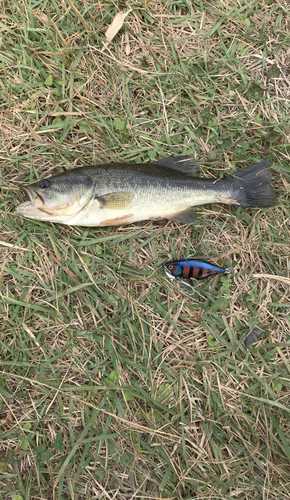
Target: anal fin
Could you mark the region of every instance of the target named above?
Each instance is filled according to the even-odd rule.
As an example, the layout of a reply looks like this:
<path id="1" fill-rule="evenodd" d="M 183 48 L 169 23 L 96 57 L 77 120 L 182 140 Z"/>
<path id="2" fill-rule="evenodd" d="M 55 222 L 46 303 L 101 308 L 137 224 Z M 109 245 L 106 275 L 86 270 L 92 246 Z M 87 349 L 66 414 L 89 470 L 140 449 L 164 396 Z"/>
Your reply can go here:
<path id="1" fill-rule="evenodd" d="M 188 208 L 183 211 L 173 214 L 170 216 L 166 216 L 167 219 L 172 220 L 173 220 L 180 223 L 187 224 L 195 223 L 197 220 L 197 215 L 195 211 L 190 208 Z"/>

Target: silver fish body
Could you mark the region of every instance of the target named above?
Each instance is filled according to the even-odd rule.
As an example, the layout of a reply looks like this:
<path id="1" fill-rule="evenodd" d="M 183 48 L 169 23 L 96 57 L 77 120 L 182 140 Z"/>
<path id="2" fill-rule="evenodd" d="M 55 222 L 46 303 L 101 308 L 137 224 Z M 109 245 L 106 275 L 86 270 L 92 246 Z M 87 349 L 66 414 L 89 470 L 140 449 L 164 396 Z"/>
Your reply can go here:
<path id="1" fill-rule="evenodd" d="M 271 177 L 269 161 L 263 161 L 235 174 L 218 180 L 203 179 L 190 175 L 198 168 L 190 157 L 179 157 L 175 160 L 170 158 L 152 164 L 110 164 L 76 168 L 29 185 L 23 188 L 28 199 L 15 209 L 15 213 L 33 219 L 82 226 L 104 226 L 125 224 L 150 219 L 165 218 L 184 223 L 195 222 L 196 216 L 191 207 L 210 203 L 223 203 L 245 207 L 265 207 L 277 204 L 275 194 L 270 186 Z"/>

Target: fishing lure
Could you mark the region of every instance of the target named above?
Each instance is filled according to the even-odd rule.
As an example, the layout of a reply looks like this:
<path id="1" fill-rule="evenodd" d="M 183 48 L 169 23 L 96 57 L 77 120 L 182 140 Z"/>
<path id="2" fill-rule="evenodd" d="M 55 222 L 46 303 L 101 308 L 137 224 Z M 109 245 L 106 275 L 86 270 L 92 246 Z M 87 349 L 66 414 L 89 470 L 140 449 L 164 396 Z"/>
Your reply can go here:
<path id="1" fill-rule="evenodd" d="M 195 287 L 186 282 L 183 278 L 188 279 L 192 279 L 197 282 L 203 279 L 214 276 L 218 274 L 229 274 L 232 270 L 228 268 L 223 268 L 202 259 L 194 259 L 191 253 L 185 260 L 168 262 L 164 266 L 164 270 L 168 278 L 172 280 L 175 279 L 180 282 L 190 287 L 194 292 L 188 295 L 193 295 L 195 292 Z"/>

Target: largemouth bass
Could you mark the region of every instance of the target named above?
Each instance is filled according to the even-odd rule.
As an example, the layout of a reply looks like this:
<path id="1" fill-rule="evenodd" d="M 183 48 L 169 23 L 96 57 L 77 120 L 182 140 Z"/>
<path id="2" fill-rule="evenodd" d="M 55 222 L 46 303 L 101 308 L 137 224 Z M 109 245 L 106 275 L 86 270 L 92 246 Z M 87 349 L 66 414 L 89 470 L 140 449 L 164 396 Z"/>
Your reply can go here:
<path id="1" fill-rule="evenodd" d="M 197 178 L 192 175 L 199 169 L 193 159 L 187 156 L 168 158 L 153 163 L 143 164 L 118 163 L 76 168 L 23 187 L 27 200 L 16 207 L 15 213 L 36 220 L 83 226 L 106 226 L 126 224 L 149 219 L 164 218 L 187 224 L 196 221 L 196 214 L 190 207 L 212 203 L 222 203 L 244 207 L 252 207 L 261 208 L 276 205 L 276 196 L 270 185 L 271 180 L 270 161 L 262 161 L 230 176 L 217 180 Z"/>

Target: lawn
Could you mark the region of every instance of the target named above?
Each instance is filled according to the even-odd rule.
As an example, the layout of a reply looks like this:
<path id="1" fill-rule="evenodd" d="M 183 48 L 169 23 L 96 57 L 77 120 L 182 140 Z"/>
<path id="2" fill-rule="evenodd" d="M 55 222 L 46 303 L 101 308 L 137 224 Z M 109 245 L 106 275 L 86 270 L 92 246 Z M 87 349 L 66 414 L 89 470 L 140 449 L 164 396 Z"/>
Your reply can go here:
<path id="1" fill-rule="evenodd" d="M 0 295 L 0 500 L 55 500 L 132 499 L 285 500 L 290 498 L 290 320 L 290 203 L 290 0 L 227 0 L 219 1 L 163 0 L 118 2 L 95 0 L 2 0 L 0 18 Z M 22 200 L 21 185 L 78 166 L 121 161 L 143 162 L 181 154 L 195 156 L 201 167 L 199 175 L 215 179 L 267 158 L 273 162 L 273 184 L 278 196 L 278 206 L 261 210 L 209 205 L 199 207 L 197 224 L 187 225 L 165 220 L 148 221 L 120 227 L 84 228 L 32 221 L 13 215 L 13 207 Z M 232 274 L 204 281 L 191 298 L 185 285 L 167 280 L 162 264 L 191 253 L 232 269 Z M 117 12 L 124 9 L 128 14 L 119 32 L 107 46 L 105 33 Z M 243 341 L 254 326 L 263 330 L 259 338 L 246 349 Z"/>

